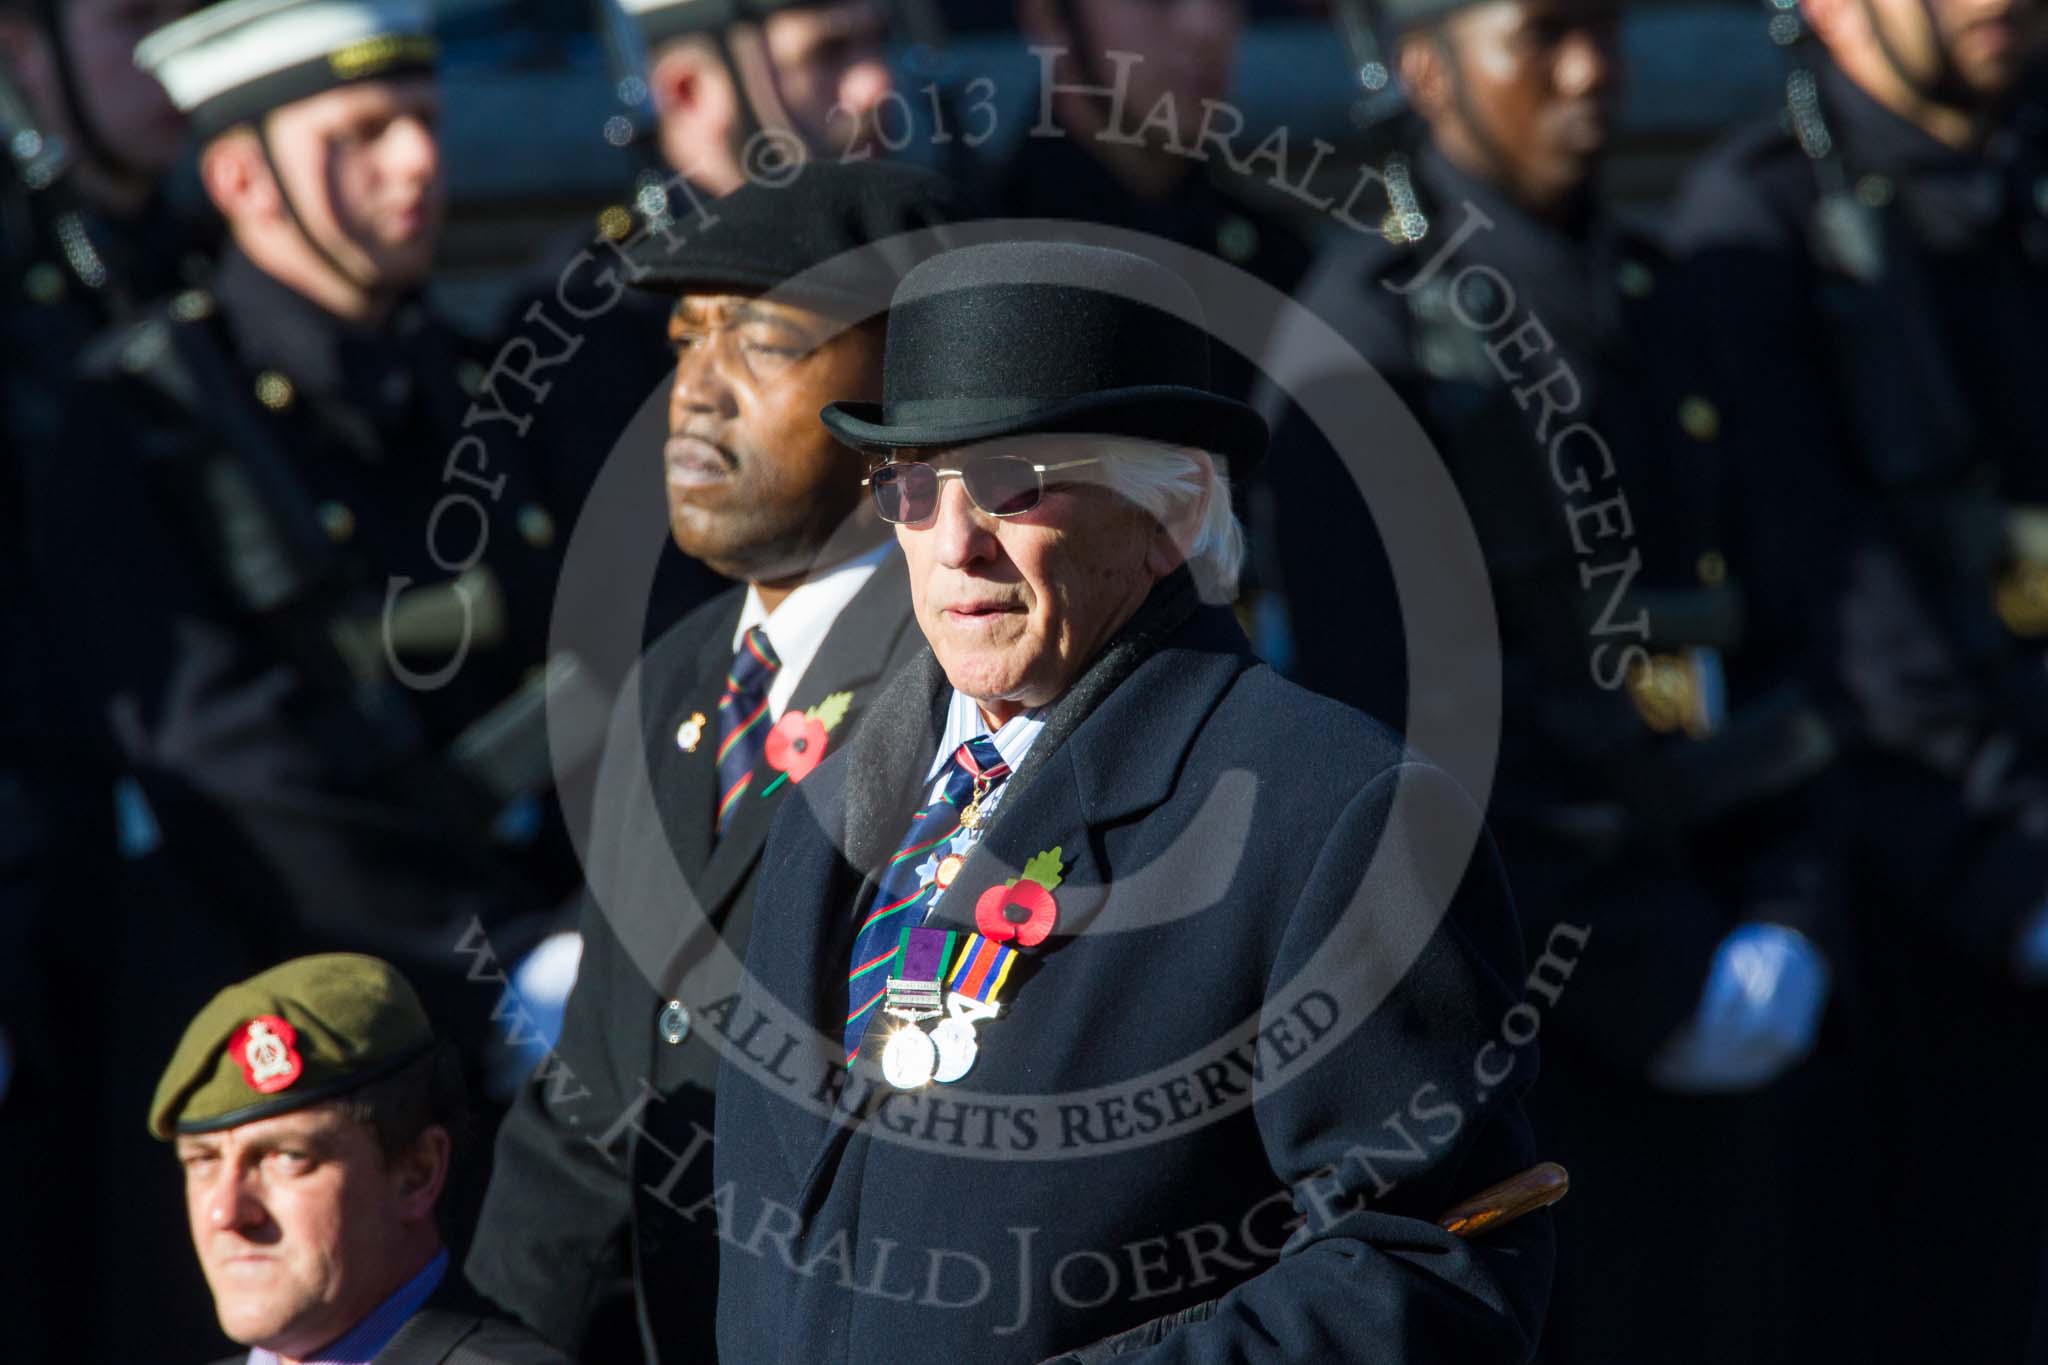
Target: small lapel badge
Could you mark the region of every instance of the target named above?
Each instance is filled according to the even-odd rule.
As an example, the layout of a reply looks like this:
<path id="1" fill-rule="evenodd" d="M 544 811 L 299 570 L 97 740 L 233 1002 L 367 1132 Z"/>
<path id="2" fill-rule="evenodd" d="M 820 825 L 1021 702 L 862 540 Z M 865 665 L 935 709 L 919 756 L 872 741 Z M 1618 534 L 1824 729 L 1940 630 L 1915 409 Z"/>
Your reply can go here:
<path id="1" fill-rule="evenodd" d="M 688 1009 L 678 1000 L 669 1000 L 658 1017 L 657 1028 L 660 1037 L 669 1045 L 679 1045 L 688 1035 L 692 1022 Z"/>
<path id="2" fill-rule="evenodd" d="M 1014 942 L 1020 948 L 1034 947 L 1045 940 L 1057 922 L 1057 907 L 1052 893 L 1062 880 L 1062 848 L 1057 846 L 1033 856 L 1025 865 L 1022 875 L 1001 886 L 991 886 L 976 900 L 975 926 L 982 936 L 996 943 Z"/>
<path id="3" fill-rule="evenodd" d="M 694 753 L 700 744 L 707 721 L 703 712 L 693 712 L 688 719 L 679 726 L 676 735 L 676 743 L 684 753 Z"/>

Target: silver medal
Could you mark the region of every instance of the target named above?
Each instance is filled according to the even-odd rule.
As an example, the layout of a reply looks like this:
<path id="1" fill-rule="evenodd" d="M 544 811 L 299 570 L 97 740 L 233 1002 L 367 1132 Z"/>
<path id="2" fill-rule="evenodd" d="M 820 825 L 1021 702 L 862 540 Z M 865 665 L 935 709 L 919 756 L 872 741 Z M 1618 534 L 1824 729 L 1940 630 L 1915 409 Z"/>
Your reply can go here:
<path id="1" fill-rule="evenodd" d="M 973 1065 L 979 1050 L 973 1025 L 965 1018 L 957 1016 L 941 1021 L 930 1036 L 938 1054 L 933 1079 L 941 1083 L 951 1083 L 963 1077 Z"/>
<path id="2" fill-rule="evenodd" d="M 922 1087 L 932 1079 L 938 1062 L 938 1053 L 932 1039 L 914 1025 L 906 1024 L 893 1033 L 884 1048 L 881 1061 L 885 1079 L 896 1089 L 910 1090 Z"/>

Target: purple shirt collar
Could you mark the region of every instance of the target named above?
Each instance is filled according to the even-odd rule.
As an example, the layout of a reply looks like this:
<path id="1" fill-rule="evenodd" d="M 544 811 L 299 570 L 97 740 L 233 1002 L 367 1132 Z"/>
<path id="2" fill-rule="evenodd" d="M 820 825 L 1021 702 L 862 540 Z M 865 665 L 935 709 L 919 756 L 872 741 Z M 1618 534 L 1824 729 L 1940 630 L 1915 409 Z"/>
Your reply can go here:
<path id="1" fill-rule="evenodd" d="M 338 1339 L 306 1358 L 301 1365 L 369 1365 L 435 1292 L 444 1277 L 448 1266 L 448 1253 L 444 1248 L 414 1277 Z M 246 1365 L 280 1365 L 280 1357 L 264 1347 L 251 1349 Z"/>

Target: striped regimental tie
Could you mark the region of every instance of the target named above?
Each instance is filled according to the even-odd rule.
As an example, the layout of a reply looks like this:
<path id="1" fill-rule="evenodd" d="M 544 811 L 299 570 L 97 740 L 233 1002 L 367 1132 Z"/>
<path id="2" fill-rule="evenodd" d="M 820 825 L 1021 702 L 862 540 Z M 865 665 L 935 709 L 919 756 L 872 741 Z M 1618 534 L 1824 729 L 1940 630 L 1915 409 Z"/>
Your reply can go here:
<path id="1" fill-rule="evenodd" d="M 727 677 L 727 686 L 718 706 L 720 743 L 716 754 L 720 794 L 715 829 L 722 835 L 728 827 L 733 811 L 754 780 L 755 772 L 760 765 L 772 720 L 767 714 L 769 689 L 781 665 L 763 628 L 757 625 L 747 631 Z"/>
<path id="2" fill-rule="evenodd" d="M 848 1014 L 844 1035 L 847 1065 L 851 1065 L 870 1022 L 882 1009 L 891 958 L 895 955 L 904 928 L 920 924 L 931 898 L 938 864 L 954 851 L 951 846 L 960 829 L 960 810 L 972 799 L 984 800 L 1010 773 L 991 739 L 984 735 L 968 740 L 948 759 L 936 797 L 914 817 L 899 849 L 879 878 L 877 893 L 858 928 L 850 960 Z"/>

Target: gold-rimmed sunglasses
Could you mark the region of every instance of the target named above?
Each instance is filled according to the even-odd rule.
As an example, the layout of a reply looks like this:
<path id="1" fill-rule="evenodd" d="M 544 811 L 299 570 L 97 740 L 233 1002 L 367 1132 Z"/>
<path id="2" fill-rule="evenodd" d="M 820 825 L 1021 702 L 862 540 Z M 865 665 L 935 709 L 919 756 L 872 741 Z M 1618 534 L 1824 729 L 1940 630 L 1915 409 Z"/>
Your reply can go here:
<path id="1" fill-rule="evenodd" d="M 1037 464 L 1020 455 L 990 454 L 972 458 L 958 468 L 940 468 L 922 461 L 898 461 L 876 467 L 861 483 L 871 489 L 880 517 L 893 524 L 916 524 L 935 515 L 943 480 L 959 478 L 973 504 L 986 514 L 998 517 L 1016 516 L 1036 508 L 1044 495 L 1044 476 L 1102 462 L 1100 455 L 1051 464 Z"/>

